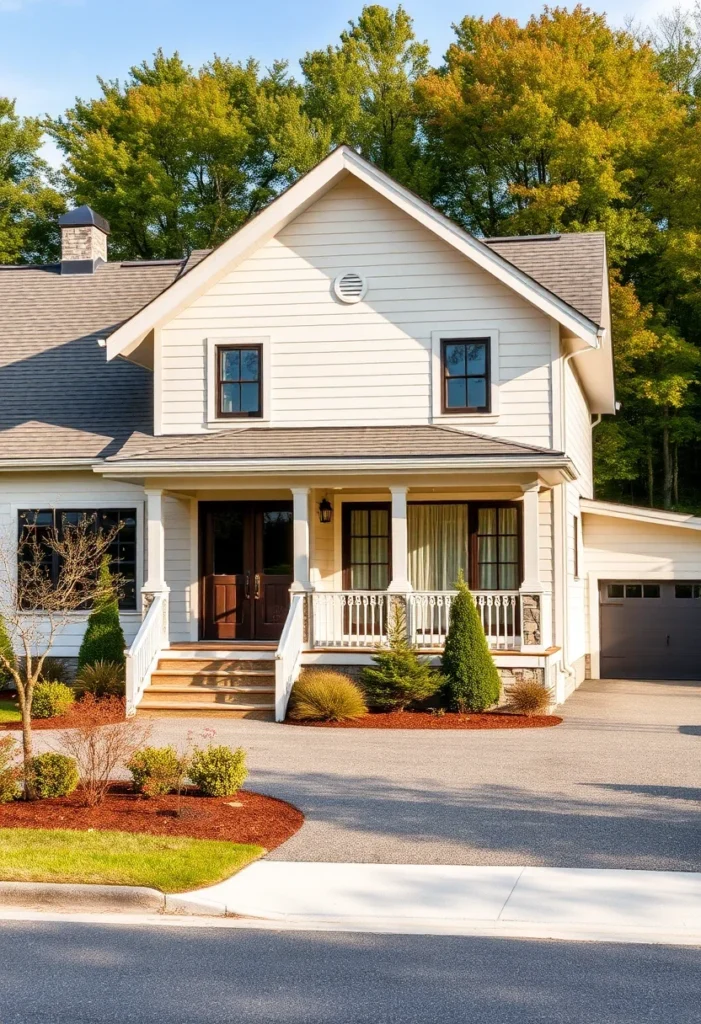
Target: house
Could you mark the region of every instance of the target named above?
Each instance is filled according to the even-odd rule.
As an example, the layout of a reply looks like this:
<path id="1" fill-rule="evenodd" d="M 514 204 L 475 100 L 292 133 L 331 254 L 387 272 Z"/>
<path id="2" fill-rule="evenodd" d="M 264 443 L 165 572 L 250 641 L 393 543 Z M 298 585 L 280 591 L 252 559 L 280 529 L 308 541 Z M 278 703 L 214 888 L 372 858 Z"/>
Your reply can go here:
<path id="1" fill-rule="evenodd" d="M 592 496 L 592 425 L 615 408 L 605 240 L 601 233 L 477 240 L 346 147 L 340 147 L 216 250 L 177 260 L 120 263 L 107 260 L 109 224 L 86 206 L 63 216 L 60 265 L 0 268 L 0 517 L 9 538 L 86 511 L 122 526 L 112 561 L 127 582 L 121 616 L 128 643 L 128 704 L 283 716 L 289 691 L 303 664 L 361 666 L 381 639 L 394 603 L 403 605 L 411 638 L 427 653 L 438 656 L 445 636 L 454 580 L 462 568 L 471 586 L 504 684 L 523 676 L 542 679 L 561 703 L 587 675 L 685 677 L 697 675 L 701 589 L 701 519 L 598 502 Z M 53 653 L 75 657 L 85 618 L 78 614 Z"/>

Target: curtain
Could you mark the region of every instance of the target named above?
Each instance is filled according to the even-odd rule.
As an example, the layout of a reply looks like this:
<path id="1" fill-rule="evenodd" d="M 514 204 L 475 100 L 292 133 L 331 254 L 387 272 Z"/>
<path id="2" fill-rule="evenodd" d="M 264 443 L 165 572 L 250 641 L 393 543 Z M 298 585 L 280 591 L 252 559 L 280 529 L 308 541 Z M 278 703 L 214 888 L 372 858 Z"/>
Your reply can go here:
<path id="1" fill-rule="evenodd" d="M 452 590 L 461 567 L 467 578 L 468 546 L 467 504 L 408 504 L 407 515 L 409 559 L 409 579 L 415 590 Z"/>

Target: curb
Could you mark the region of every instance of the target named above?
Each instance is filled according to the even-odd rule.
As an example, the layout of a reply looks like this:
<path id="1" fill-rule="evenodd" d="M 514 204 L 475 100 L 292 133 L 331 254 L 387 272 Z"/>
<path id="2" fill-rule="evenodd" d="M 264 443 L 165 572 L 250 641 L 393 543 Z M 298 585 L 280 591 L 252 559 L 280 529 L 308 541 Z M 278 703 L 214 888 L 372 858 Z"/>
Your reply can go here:
<path id="1" fill-rule="evenodd" d="M 148 912 L 163 913 L 167 911 L 167 896 L 154 888 L 119 885 L 17 882 L 0 882 L 0 906 L 32 910 L 52 910 L 62 912 L 111 912 L 141 914 Z"/>

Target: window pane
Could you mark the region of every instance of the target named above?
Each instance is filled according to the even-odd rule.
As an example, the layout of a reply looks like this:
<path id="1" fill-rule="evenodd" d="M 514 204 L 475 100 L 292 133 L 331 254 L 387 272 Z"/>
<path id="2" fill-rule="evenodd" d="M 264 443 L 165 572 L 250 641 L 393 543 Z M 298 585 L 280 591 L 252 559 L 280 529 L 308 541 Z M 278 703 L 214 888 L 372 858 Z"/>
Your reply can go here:
<path id="1" fill-rule="evenodd" d="M 687 599 L 692 598 L 694 589 L 692 585 L 675 585 L 675 598 L 680 599 Z"/>
<path id="2" fill-rule="evenodd" d="M 471 408 L 482 408 L 486 406 L 487 402 L 486 380 L 483 378 L 468 378 L 467 385 L 467 405 Z"/>
<path id="3" fill-rule="evenodd" d="M 643 585 L 643 598 L 660 598 L 660 585 Z"/>
<path id="4" fill-rule="evenodd" d="M 389 515 L 387 509 L 373 509 L 370 514 L 370 531 L 373 536 L 387 536 L 389 528 Z"/>
<path id="5" fill-rule="evenodd" d="M 480 508 L 478 511 L 478 532 L 481 534 L 489 534 L 496 533 L 497 517 L 497 509 L 493 508 Z"/>
<path id="6" fill-rule="evenodd" d="M 480 564 L 478 578 L 479 585 L 478 589 L 483 590 L 492 590 L 497 589 L 498 583 L 497 564 Z"/>
<path id="7" fill-rule="evenodd" d="M 282 510 L 263 512 L 263 534 L 262 538 L 263 560 L 262 572 L 271 575 L 292 575 L 293 543 L 292 533 L 293 515 L 291 511 Z"/>
<path id="8" fill-rule="evenodd" d="M 696 584 L 695 584 L 693 590 L 694 588 L 694 598 L 698 598 L 701 597 L 701 586 Z"/>
<path id="9" fill-rule="evenodd" d="M 240 384 L 222 384 L 222 395 L 221 408 L 223 413 L 232 413 L 241 411 L 240 402 Z"/>
<path id="10" fill-rule="evenodd" d="M 369 512 L 365 509 L 353 509 L 351 512 L 351 535 L 367 535 L 369 528 Z"/>
<path id="11" fill-rule="evenodd" d="M 445 371 L 448 376 L 458 376 L 465 375 L 466 371 L 465 351 L 466 347 L 462 342 L 458 344 L 447 344 L 445 347 Z"/>
<path id="12" fill-rule="evenodd" d="M 452 378 L 447 380 L 447 390 L 446 403 L 448 408 L 465 408 L 467 403 L 466 381 L 465 378 Z"/>
<path id="13" fill-rule="evenodd" d="M 517 590 L 519 585 L 518 576 L 518 565 L 502 565 L 500 568 L 500 576 L 499 585 L 500 589 L 511 590 Z"/>
<path id="14" fill-rule="evenodd" d="M 486 373 L 486 346 L 483 344 L 471 344 L 467 346 L 467 373 L 477 375 Z"/>
<path id="15" fill-rule="evenodd" d="M 497 562 L 497 538 L 490 536 L 478 537 L 478 560 L 481 562 Z"/>
<path id="16" fill-rule="evenodd" d="M 351 578 L 351 589 L 369 589 L 369 568 L 366 564 L 352 565 L 350 574 Z"/>
<path id="17" fill-rule="evenodd" d="M 221 376 L 223 380 L 238 381 L 241 376 L 241 354 L 239 350 L 228 350 L 221 352 Z"/>
<path id="18" fill-rule="evenodd" d="M 355 537 L 351 539 L 351 563 L 366 563 L 369 559 L 369 543 L 367 538 L 359 537 Z"/>
<path id="19" fill-rule="evenodd" d="M 503 562 L 518 562 L 518 538 L 514 536 L 503 536 L 499 538 L 499 560 Z"/>
<path id="20" fill-rule="evenodd" d="M 627 584 L 625 590 L 625 594 L 626 598 L 642 598 L 642 586 L 639 584 Z"/>
<path id="21" fill-rule="evenodd" d="M 370 554 L 370 560 L 374 562 L 379 562 L 386 563 L 388 560 L 388 541 L 386 537 L 373 537 L 371 541 Z"/>
<path id="22" fill-rule="evenodd" d="M 370 589 L 377 590 L 382 590 L 386 589 L 389 583 L 388 572 L 388 567 L 383 564 L 373 564 L 370 568 Z"/>
<path id="23" fill-rule="evenodd" d="M 516 507 L 503 507 L 499 509 L 499 523 L 500 533 L 504 534 L 517 535 L 518 529 L 518 519 Z"/>
<path id="24" fill-rule="evenodd" d="M 244 383 L 240 385 L 241 393 L 241 411 L 246 412 L 259 412 L 259 387 L 257 383 Z"/>
<path id="25" fill-rule="evenodd" d="M 259 353 L 257 349 L 247 349 L 241 351 L 241 379 L 245 381 L 257 381 L 259 378 Z"/>
<path id="26" fill-rule="evenodd" d="M 624 598 L 624 588 L 623 584 L 609 584 L 608 587 L 608 597 L 613 599 L 618 598 Z"/>

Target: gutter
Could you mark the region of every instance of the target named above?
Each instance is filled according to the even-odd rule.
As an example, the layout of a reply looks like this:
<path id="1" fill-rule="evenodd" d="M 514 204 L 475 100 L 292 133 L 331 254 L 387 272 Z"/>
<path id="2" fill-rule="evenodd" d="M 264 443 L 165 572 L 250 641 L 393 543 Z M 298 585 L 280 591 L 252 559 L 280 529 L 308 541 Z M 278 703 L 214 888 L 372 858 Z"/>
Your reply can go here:
<path id="1" fill-rule="evenodd" d="M 80 469 L 91 468 L 95 471 L 102 461 L 91 457 L 80 459 L 72 458 L 36 459 L 0 459 L 0 471 L 5 470 L 19 472 L 41 469 L 46 470 L 75 468 Z"/>

